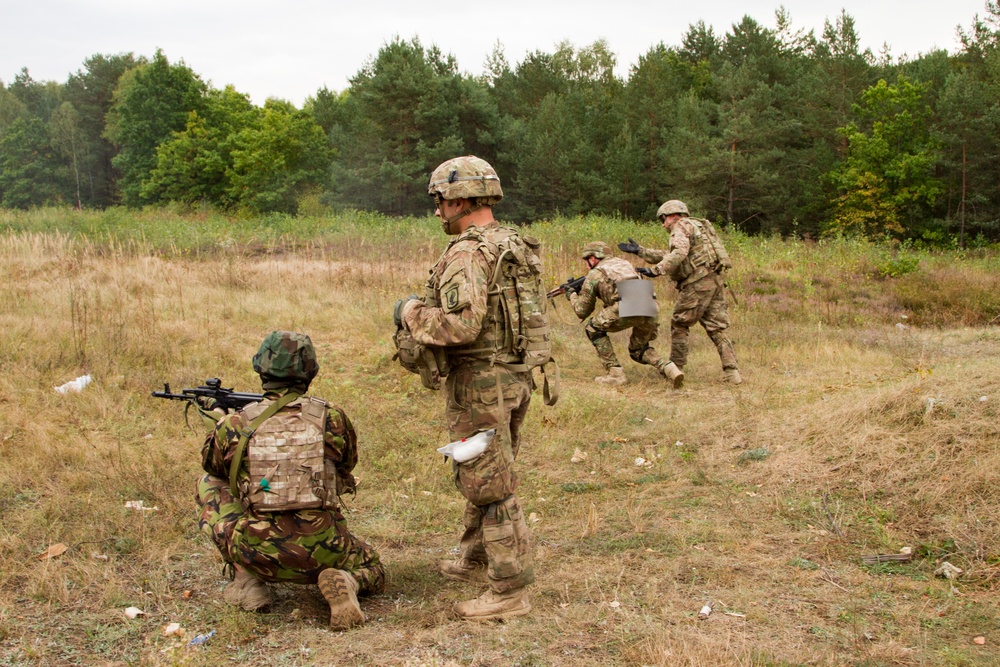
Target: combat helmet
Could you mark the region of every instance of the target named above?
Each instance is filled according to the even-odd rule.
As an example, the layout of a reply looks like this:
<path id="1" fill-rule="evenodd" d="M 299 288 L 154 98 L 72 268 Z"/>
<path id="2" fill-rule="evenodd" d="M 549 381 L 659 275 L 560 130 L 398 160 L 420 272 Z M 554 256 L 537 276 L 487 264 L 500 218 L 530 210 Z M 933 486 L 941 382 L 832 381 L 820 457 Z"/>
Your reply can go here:
<path id="1" fill-rule="evenodd" d="M 656 214 L 657 219 L 661 219 L 667 215 L 676 214 L 682 214 L 685 216 L 689 216 L 689 212 L 685 203 L 679 200 L 669 200 L 661 205 Z"/>
<path id="2" fill-rule="evenodd" d="M 592 256 L 595 257 L 599 260 L 602 260 L 611 254 L 611 249 L 607 243 L 600 241 L 594 241 L 586 244 L 583 249 L 581 255 L 582 260 Z"/>
<path id="3" fill-rule="evenodd" d="M 428 187 L 428 195 L 438 195 L 443 199 L 450 200 L 464 198 L 474 200 L 486 206 L 493 206 L 503 198 L 500 180 L 495 170 L 487 161 L 471 155 L 451 159 L 438 166 L 432 173 Z"/>
<path id="4" fill-rule="evenodd" d="M 264 389 L 273 389 L 299 385 L 308 386 L 319 370 L 315 349 L 308 335 L 286 331 L 272 331 L 263 341 L 252 359 L 253 368 L 261 377 Z"/>

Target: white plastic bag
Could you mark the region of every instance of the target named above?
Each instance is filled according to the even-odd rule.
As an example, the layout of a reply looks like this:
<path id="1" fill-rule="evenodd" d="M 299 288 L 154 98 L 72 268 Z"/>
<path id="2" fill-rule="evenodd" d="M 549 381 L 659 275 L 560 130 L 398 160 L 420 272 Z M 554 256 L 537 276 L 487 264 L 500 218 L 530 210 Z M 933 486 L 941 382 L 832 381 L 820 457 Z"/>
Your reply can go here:
<path id="1" fill-rule="evenodd" d="M 481 455 L 492 441 L 495 435 L 495 429 L 491 429 L 457 441 L 452 442 L 445 446 L 437 449 L 438 452 L 452 458 L 456 463 L 465 463 L 473 460 Z"/>
<path id="2" fill-rule="evenodd" d="M 72 391 L 75 392 L 79 392 L 92 382 L 92 377 L 88 374 L 79 377 L 72 381 L 67 382 L 60 386 L 55 388 L 55 391 L 61 394 L 66 394 Z"/>

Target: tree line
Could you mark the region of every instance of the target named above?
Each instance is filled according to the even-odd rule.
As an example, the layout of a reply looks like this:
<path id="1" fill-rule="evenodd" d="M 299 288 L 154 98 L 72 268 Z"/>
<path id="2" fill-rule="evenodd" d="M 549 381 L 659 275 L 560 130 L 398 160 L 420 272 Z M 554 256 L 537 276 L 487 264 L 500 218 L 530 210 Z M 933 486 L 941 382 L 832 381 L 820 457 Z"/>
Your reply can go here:
<path id="1" fill-rule="evenodd" d="M 206 205 L 237 213 L 295 212 L 303 206 L 366 209 L 396 215 L 427 214 L 426 178 L 434 166 L 452 156 L 472 153 L 491 161 L 501 175 L 506 197 L 499 214 L 518 223 L 555 215 L 599 214 L 650 220 L 664 198 L 684 199 L 694 212 L 748 232 L 818 237 L 824 234 L 884 236 L 930 244 L 1000 241 L 1000 10 L 996 0 L 987 0 L 985 14 L 957 32 L 961 48 L 898 58 L 861 48 L 853 17 L 842 11 L 818 33 L 794 28 L 787 12 L 779 8 L 772 28 L 747 16 L 721 36 L 701 22 L 691 25 L 677 46 L 656 45 L 638 59 L 625 78 L 615 75 L 616 59 L 602 40 L 581 48 L 562 42 L 552 52 L 534 51 L 512 66 L 498 43 L 478 77 L 461 71 L 454 57 L 414 40 L 391 39 L 361 67 L 343 92 L 322 88 L 300 108 L 276 98 L 257 106 L 235 88 L 213 89 L 182 61 L 172 63 L 161 50 L 148 59 L 131 54 L 93 55 L 64 83 L 34 81 L 25 67 L 8 86 L 0 82 L 0 206 L 14 208 L 67 204 L 89 208 L 166 204 Z"/>

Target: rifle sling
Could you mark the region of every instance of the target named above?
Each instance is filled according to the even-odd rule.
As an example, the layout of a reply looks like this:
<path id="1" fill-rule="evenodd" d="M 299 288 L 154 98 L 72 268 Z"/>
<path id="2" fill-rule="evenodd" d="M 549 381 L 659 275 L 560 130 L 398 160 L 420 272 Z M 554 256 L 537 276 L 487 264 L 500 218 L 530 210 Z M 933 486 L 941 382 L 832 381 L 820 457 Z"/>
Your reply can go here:
<path id="1" fill-rule="evenodd" d="M 247 426 L 240 430 L 240 438 L 230 466 L 229 476 L 230 488 L 234 500 L 239 498 L 238 491 L 236 483 L 240 466 L 242 462 L 248 440 L 252 437 L 256 430 L 261 424 L 288 404 L 299 398 L 299 394 L 290 391 L 270 405 Z"/>

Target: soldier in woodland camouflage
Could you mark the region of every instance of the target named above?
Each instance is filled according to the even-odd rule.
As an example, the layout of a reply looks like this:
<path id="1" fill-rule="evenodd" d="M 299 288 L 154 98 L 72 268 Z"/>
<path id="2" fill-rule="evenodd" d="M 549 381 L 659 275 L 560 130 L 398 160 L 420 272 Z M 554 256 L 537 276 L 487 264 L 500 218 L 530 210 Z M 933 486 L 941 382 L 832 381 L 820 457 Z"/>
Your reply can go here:
<path id="1" fill-rule="evenodd" d="M 265 338 L 252 363 L 262 380 L 265 400 L 229 414 L 208 403 L 199 410 L 213 429 L 202 448 L 203 467 L 207 474 L 199 480 L 196 499 L 202 510 L 199 526 L 212 540 L 235 575 L 225 590 L 224 599 L 251 612 L 269 606 L 271 597 L 265 582 L 318 584 L 331 609 L 331 628 L 346 629 L 366 621 L 356 596 L 380 592 L 385 584 L 385 572 L 376 550 L 350 533 L 338 501 L 339 494 L 356 492 L 352 471 L 358 460 L 356 430 L 342 410 L 320 400 L 303 396 L 319 368 L 311 341 L 303 334 L 275 331 Z M 272 447 L 264 452 L 279 455 L 288 441 L 302 444 L 309 425 L 302 423 L 310 409 L 317 417 L 317 445 L 321 450 L 320 470 L 324 470 L 330 492 L 315 507 L 272 512 L 256 499 L 264 495 L 282 495 L 273 466 L 258 483 L 251 483 L 253 447 Z M 287 425 L 289 432 L 275 433 L 268 429 L 269 422 Z M 247 429 L 255 431 L 249 439 L 243 437 Z"/>
<path id="2" fill-rule="evenodd" d="M 590 270 L 585 279 L 579 293 L 568 291 L 567 295 L 577 316 L 582 320 L 593 314 L 598 298 L 604 304 L 603 308 L 587 322 L 585 330 L 587 336 L 594 346 L 607 374 L 594 379 L 601 384 L 622 385 L 627 381 L 622 368 L 614 352 L 609 333 L 632 328 L 628 349 L 630 357 L 638 363 L 651 365 L 655 367 L 679 389 L 683 380 L 683 375 L 673 363 L 662 359 L 650 344 L 657 336 L 658 324 L 656 315 L 620 317 L 620 298 L 618 286 L 621 281 L 640 279 L 636 269 L 626 260 L 612 256 L 609 246 L 603 242 L 591 242 L 584 247 L 581 256 Z"/>
<path id="3" fill-rule="evenodd" d="M 396 323 L 419 343 L 440 352 L 440 376 L 446 376 L 446 417 L 451 438 L 455 441 L 492 428 L 497 434 L 482 455 L 466 463 L 454 464 L 456 485 L 467 501 L 463 519 L 464 527 L 458 560 L 441 562 L 440 571 L 444 577 L 465 582 L 482 581 L 484 566 L 490 588 L 478 598 L 457 604 L 454 611 L 461 617 L 474 620 L 497 619 L 527 614 L 531 609 L 525 587 L 534 581 L 531 537 L 515 491 L 519 482 L 513 466 L 520 443 L 520 429 L 526 415 L 533 387 L 532 373 L 510 339 L 509 328 L 499 301 L 502 291 L 513 288 L 511 277 L 498 270 L 503 247 L 526 251 L 523 241 L 514 228 L 501 226 L 494 220 L 492 206 L 503 197 L 498 176 L 490 164 L 472 155 L 449 160 L 434 170 L 428 185 L 445 232 L 455 236 L 433 267 L 422 299 L 414 297 L 396 303 Z M 488 289 L 493 282 L 498 289 Z"/>
<path id="4" fill-rule="evenodd" d="M 670 230 L 669 249 L 665 251 L 644 248 L 633 242 L 619 244 L 619 249 L 636 254 L 644 260 L 655 265 L 652 269 L 653 275 L 664 275 L 675 281 L 679 292 L 671 322 L 671 361 L 683 370 L 687 360 L 689 328 L 700 322 L 717 348 L 726 380 L 734 385 L 742 382 L 734 347 L 727 334 L 730 323 L 725 292 L 724 272 L 732 268 L 731 260 L 710 221 L 690 217 L 685 203 L 678 200 L 669 200 L 659 208 L 657 215 L 664 229 Z"/>

